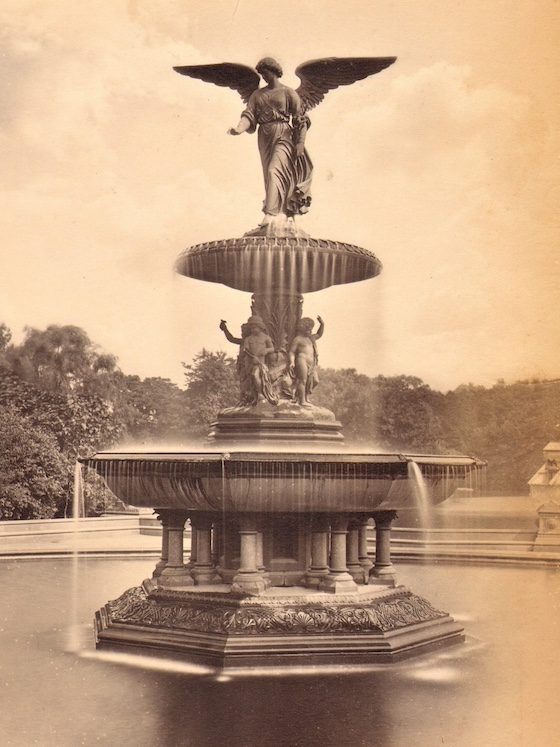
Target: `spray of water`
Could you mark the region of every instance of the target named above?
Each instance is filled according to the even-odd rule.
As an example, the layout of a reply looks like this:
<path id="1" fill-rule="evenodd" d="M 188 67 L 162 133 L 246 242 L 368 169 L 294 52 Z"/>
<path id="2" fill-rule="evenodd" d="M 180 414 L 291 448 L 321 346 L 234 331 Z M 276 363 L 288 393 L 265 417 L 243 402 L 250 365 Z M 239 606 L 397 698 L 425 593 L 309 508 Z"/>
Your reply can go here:
<path id="1" fill-rule="evenodd" d="M 70 624 L 68 629 L 67 648 L 70 651 L 75 652 L 80 649 L 80 634 L 78 604 L 79 580 L 79 539 L 80 519 L 85 516 L 84 488 L 82 466 L 76 461 L 74 472 L 74 480 L 72 519 L 73 523 L 72 542 L 72 563 L 71 586 Z"/>
<path id="2" fill-rule="evenodd" d="M 421 528 L 428 531 L 433 525 L 433 515 L 428 486 L 420 468 L 416 462 L 411 460 L 407 465 L 408 476 L 412 489 L 416 508 L 418 512 Z"/>

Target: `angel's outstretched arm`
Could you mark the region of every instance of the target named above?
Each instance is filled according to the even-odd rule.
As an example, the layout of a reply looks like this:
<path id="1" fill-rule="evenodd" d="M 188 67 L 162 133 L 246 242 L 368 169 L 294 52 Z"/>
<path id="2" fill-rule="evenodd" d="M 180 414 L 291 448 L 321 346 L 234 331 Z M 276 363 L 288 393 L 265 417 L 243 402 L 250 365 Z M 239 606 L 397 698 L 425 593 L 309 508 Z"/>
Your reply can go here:
<path id="1" fill-rule="evenodd" d="M 236 127 L 230 128 L 227 130 L 227 134 L 232 135 L 239 135 L 249 130 L 251 126 L 251 121 L 247 117 L 242 115 L 240 120 Z"/>

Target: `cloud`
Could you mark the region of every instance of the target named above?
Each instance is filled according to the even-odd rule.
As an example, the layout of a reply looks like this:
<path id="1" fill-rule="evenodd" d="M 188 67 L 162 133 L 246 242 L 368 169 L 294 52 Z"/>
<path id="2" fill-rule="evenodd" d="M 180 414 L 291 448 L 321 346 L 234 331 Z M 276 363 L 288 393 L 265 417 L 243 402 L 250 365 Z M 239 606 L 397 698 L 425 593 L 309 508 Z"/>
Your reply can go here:
<path id="1" fill-rule="evenodd" d="M 249 297 L 223 288 L 171 278 L 174 258 L 185 245 L 242 233 L 258 223 L 262 187 L 256 137 L 226 138 L 225 129 L 236 122 L 243 105 L 233 92 L 173 74 L 172 65 L 216 61 L 194 45 L 196 22 L 180 3 L 111 2 L 99 4 L 91 14 L 70 3 L 17 3 L 0 8 L 4 39 L 0 73 L 7 105 L 0 120 L 2 231 L 7 262 L 3 279 L 7 321 L 40 325 L 55 321 L 81 324 L 108 349 L 118 353 L 125 368 L 146 375 L 168 375 L 203 346 L 223 345 L 215 320 L 226 315 L 236 324 L 248 313 Z M 543 283 L 543 277 L 557 272 L 551 264 L 553 159 L 558 144 L 530 99 L 495 85 L 475 85 L 468 67 L 439 62 L 404 76 L 395 71 L 332 93 L 313 114 L 308 146 L 316 166 L 313 210 L 300 224 L 313 235 L 359 243 L 377 252 L 386 266 L 381 279 L 306 297 L 306 313 L 329 316 L 329 330 L 320 349 L 323 365 L 351 365 L 367 372 L 419 373 L 431 381 L 460 381 L 520 366 L 519 343 L 544 319 L 531 345 L 537 355 L 540 339 L 556 340 L 559 332 L 545 316 L 559 285 Z M 539 298 L 530 302 L 531 288 L 542 289 Z M 363 323 L 347 323 L 353 311 Z M 520 319 L 520 332 L 508 320 Z"/>

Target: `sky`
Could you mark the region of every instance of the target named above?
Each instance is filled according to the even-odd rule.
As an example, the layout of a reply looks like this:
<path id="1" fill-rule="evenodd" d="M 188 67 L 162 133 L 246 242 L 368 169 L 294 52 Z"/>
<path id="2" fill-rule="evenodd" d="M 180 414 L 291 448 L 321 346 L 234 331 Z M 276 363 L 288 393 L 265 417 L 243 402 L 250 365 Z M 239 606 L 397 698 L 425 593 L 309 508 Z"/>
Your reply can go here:
<path id="1" fill-rule="evenodd" d="M 239 236 L 258 225 L 263 192 L 256 136 L 227 137 L 226 130 L 237 123 L 243 105 L 236 93 L 175 74 L 172 66 L 230 61 L 253 65 L 264 55 L 281 60 L 285 84 L 298 87 L 293 71 L 302 61 L 327 56 L 398 56 L 397 62 L 381 74 L 330 93 L 312 113 L 307 145 L 315 166 L 312 209 L 298 224 L 313 237 L 346 241 L 372 250 L 385 266 L 379 278 L 305 295 L 304 314 L 326 320 L 319 351 L 321 366 L 356 369 L 370 375 L 415 375 L 442 391 L 468 382 L 490 385 L 497 381 L 560 376 L 559 160 L 560 4 L 554 0 L 471 0 L 291 1 L 100 0 L 88 4 L 67 0 L 0 0 L 0 226 L 1 238 L 0 317 L 20 341 L 25 325 L 79 324 L 103 350 L 116 354 L 125 373 L 184 380 L 182 365 L 203 348 L 237 353 L 217 327 L 226 318 L 234 335 L 249 314 L 250 294 L 175 275 L 172 264 L 185 247 L 210 240 Z"/>

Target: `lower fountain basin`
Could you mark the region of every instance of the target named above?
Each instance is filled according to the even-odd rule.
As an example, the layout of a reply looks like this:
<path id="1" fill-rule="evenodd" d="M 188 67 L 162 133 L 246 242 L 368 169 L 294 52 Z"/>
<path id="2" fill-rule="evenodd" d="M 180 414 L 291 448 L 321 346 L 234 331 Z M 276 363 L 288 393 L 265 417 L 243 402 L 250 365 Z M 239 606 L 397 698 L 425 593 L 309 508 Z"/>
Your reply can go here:
<path id="1" fill-rule="evenodd" d="M 428 486 L 431 503 L 437 504 L 444 500 L 480 470 L 484 463 L 471 457 L 391 454 L 313 453 L 293 453 L 246 451 L 224 452 L 167 453 L 102 452 L 81 461 L 88 467 L 96 471 L 116 495 L 127 504 L 143 507 L 236 512 L 287 512 L 296 513 L 323 512 L 363 512 L 412 508 L 416 506 L 414 486 L 409 476 L 409 462 L 416 462 Z"/>

